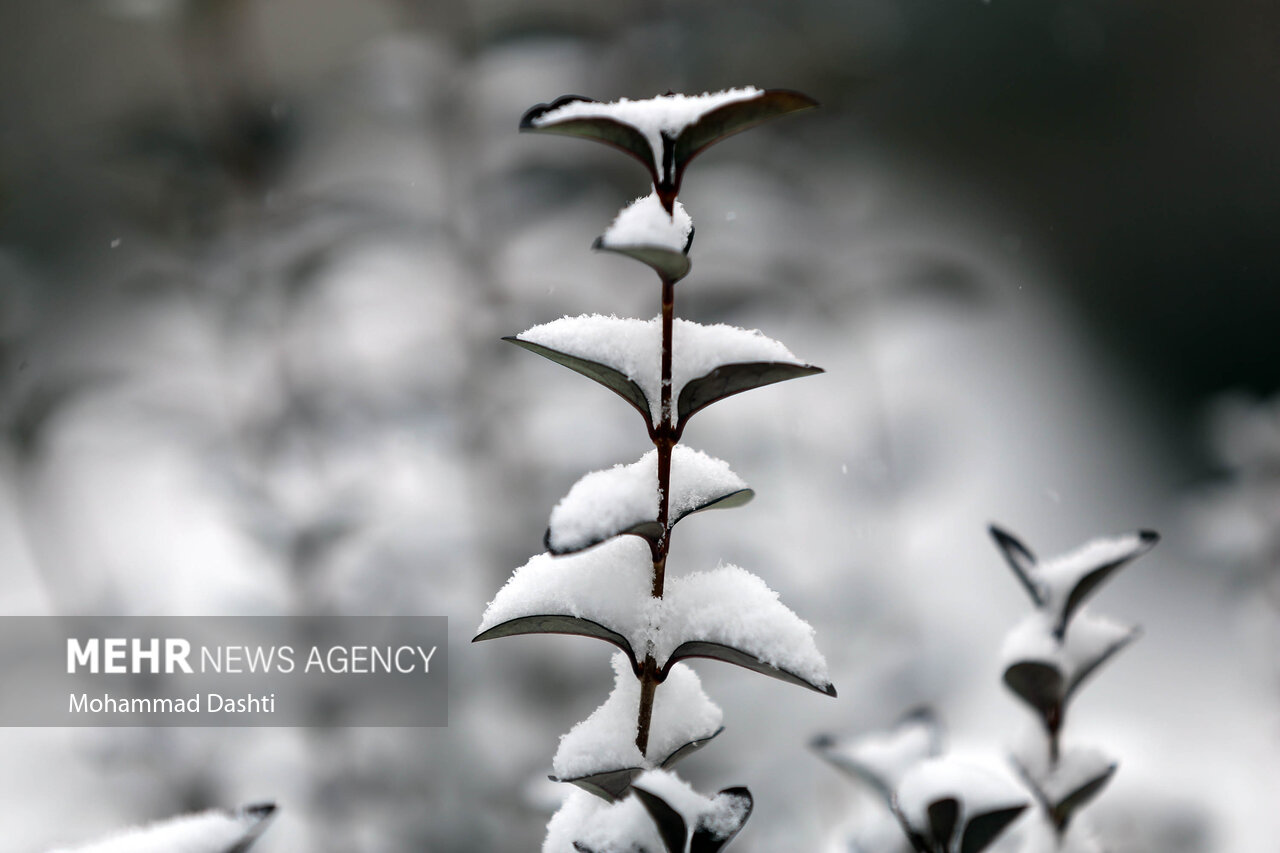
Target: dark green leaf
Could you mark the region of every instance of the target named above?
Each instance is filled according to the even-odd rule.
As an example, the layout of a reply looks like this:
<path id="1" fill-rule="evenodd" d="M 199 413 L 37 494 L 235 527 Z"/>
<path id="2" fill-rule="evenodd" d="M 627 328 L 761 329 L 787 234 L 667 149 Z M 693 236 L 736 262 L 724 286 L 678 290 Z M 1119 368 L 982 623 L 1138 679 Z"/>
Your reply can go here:
<path id="1" fill-rule="evenodd" d="M 690 515 L 707 510 L 718 509 L 729 509 L 743 506 L 751 501 L 755 494 L 751 488 L 743 488 L 709 500 L 678 515 L 672 520 L 672 525 Z"/>
<path id="2" fill-rule="evenodd" d="M 1007 686 L 1025 702 L 1047 719 L 1049 715 L 1057 713 L 1065 697 L 1066 688 L 1063 674 L 1056 666 L 1040 661 L 1020 661 L 1007 667 L 1003 677 Z"/>
<path id="3" fill-rule="evenodd" d="M 753 98 L 731 102 L 708 112 L 680 133 L 675 146 L 675 167 L 677 176 L 682 173 L 688 162 L 712 144 L 773 118 L 817 106 L 817 102 L 802 93 L 784 90 L 767 90 Z M 680 185 L 677 177 L 676 188 Z"/>
<path id="4" fill-rule="evenodd" d="M 652 818 L 669 853 L 685 853 L 688 836 L 687 824 L 681 815 L 660 797 L 640 787 L 633 786 L 632 789 Z"/>
<path id="5" fill-rule="evenodd" d="M 661 769 L 666 769 L 701 748 L 725 730 L 722 726 L 714 732 L 700 739 L 691 741 L 679 747 L 664 759 L 660 765 Z"/>
<path id="6" fill-rule="evenodd" d="M 592 249 L 612 252 L 630 257 L 651 267 L 663 279 L 676 282 L 688 275 L 692 264 L 686 255 L 664 247 L 643 245 L 635 246 L 607 246 L 598 238 L 593 244 Z"/>
<path id="7" fill-rule="evenodd" d="M 917 832 L 907 827 L 903 824 L 904 831 L 913 849 L 917 853 L 936 853 L 930 847 L 924 837 Z M 902 818 L 899 816 L 900 822 Z"/>
<path id="8" fill-rule="evenodd" d="M 891 802 L 893 794 L 889 781 L 869 767 L 850 756 L 838 751 L 836 739 L 829 735 L 820 735 L 810 740 L 810 747 L 831 765 L 844 773 L 869 785 L 887 802 Z"/>
<path id="9" fill-rule="evenodd" d="M 636 535 L 652 543 L 661 539 L 663 532 L 663 527 L 655 521 L 645 521 L 607 534 L 577 543 L 570 547 L 553 547 L 550 527 L 544 532 L 543 541 L 544 549 L 556 556 L 563 556 L 584 551 L 620 535 Z"/>
<path id="10" fill-rule="evenodd" d="M 1128 553 L 1117 559 L 1098 567 L 1081 577 L 1068 596 L 1056 630 L 1060 637 L 1065 631 L 1066 625 L 1073 615 L 1092 592 L 1122 566 L 1153 548 L 1159 540 L 1158 534 L 1153 531 L 1140 531 L 1138 544 Z"/>
<path id="11" fill-rule="evenodd" d="M 548 104 L 539 104 L 526 111 L 520 122 L 519 129 L 523 132 L 537 132 L 573 136 L 599 141 L 633 156 L 645 167 L 655 185 L 659 183 L 658 168 L 651 146 L 643 134 L 631 125 L 608 118 L 572 118 L 539 125 L 534 122 L 544 115 L 572 102 L 598 103 L 594 99 L 568 94 Z"/>
<path id="12" fill-rule="evenodd" d="M 745 824 L 753 809 L 753 798 L 749 790 L 741 785 L 721 790 L 714 799 L 718 802 L 730 798 L 745 802 L 745 809 L 739 822 L 731 831 L 723 835 L 715 835 L 705 824 L 699 823 L 695 828 L 688 853 L 718 853 L 734 839 Z"/>
<path id="13" fill-rule="evenodd" d="M 630 788 L 633 780 L 642 772 L 642 768 L 623 768 L 570 778 L 547 777 L 554 781 L 573 784 L 590 793 L 611 803 L 623 797 Z"/>
<path id="14" fill-rule="evenodd" d="M 1141 635 L 1141 629 L 1137 626 L 1132 626 L 1127 634 L 1123 635 L 1093 658 L 1082 663 L 1073 674 L 1072 680 L 1066 687 L 1064 699 L 1069 699 L 1083 682 L 1089 678 L 1099 667 Z"/>
<path id="15" fill-rule="evenodd" d="M 700 377 L 686 383 L 680 393 L 677 405 L 678 422 L 682 424 L 693 414 L 711 404 L 734 394 L 794 378 L 822 373 L 823 369 L 810 365 L 800 365 L 782 362 L 745 362 L 721 366 Z"/>
<path id="16" fill-rule="evenodd" d="M 1069 793 L 1058 802 L 1051 807 L 1051 815 L 1055 825 L 1060 830 L 1065 829 L 1074 813 L 1094 798 L 1109 782 L 1118 768 L 1118 764 L 1111 762 L 1104 771 Z"/>
<path id="17" fill-rule="evenodd" d="M 499 624 L 485 631 L 473 638 L 472 642 L 476 642 L 504 637 L 537 633 L 577 635 L 597 638 L 617 646 L 630 658 L 634 670 L 639 671 L 634 653 L 625 637 L 593 621 L 573 616 L 549 614 L 522 617 Z"/>
<path id="18" fill-rule="evenodd" d="M 994 525 L 989 525 L 989 531 L 1015 575 L 1025 588 L 1036 606 L 1043 606 L 1045 602 L 1043 593 L 1033 576 L 1036 563 L 1035 557 L 1025 544 L 1011 534 Z"/>
<path id="19" fill-rule="evenodd" d="M 829 735 L 823 735 L 813 739 L 810 745 L 822 758 L 841 771 L 871 786 L 887 803 L 891 803 L 896 779 L 886 777 L 881 768 L 863 761 L 858 757 L 856 742 L 841 743 Z M 909 711 L 900 718 L 889 731 L 888 736 L 895 743 L 915 729 L 923 728 L 928 736 L 924 751 L 914 756 L 915 761 L 940 756 L 942 749 L 942 727 L 933 710 L 928 707 L 922 706 Z M 883 740 L 877 736 L 878 743 Z"/>
<path id="20" fill-rule="evenodd" d="M 569 368 L 603 385 L 621 396 L 634 407 L 650 422 L 650 412 L 648 400 L 638 385 L 619 371 L 609 366 L 561 352 L 514 336 L 509 336 L 502 339 Z"/>
<path id="21" fill-rule="evenodd" d="M 689 641 L 682 644 L 675 649 L 661 671 L 664 679 L 674 664 L 680 660 L 696 657 L 716 659 L 739 666 L 834 697 L 838 694 L 832 684 L 819 685 L 811 682 L 789 671 L 764 663 L 751 654 L 723 644 L 704 641 Z"/>
<path id="22" fill-rule="evenodd" d="M 1026 803 L 978 814 L 969 818 L 965 826 L 958 853 L 978 853 L 988 847 L 1012 822 L 1018 818 L 1027 807 Z"/>
<path id="23" fill-rule="evenodd" d="M 929 803 L 926 810 L 931 834 L 934 841 L 940 849 L 950 850 L 952 845 L 952 839 L 955 834 L 960 812 L 960 805 L 958 800 L 953 797 L 945 797 Z"/>

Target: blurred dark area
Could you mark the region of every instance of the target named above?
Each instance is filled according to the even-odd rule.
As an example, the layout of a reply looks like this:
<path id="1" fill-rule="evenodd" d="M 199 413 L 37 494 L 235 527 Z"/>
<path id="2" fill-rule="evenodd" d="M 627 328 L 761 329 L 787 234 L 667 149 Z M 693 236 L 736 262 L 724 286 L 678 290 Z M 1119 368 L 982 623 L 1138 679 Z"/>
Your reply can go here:
<path id="1" fill-rule="evenodd" d="M 735 851 L 845 850 L 850 801 L 802 748 L 811 732 L 873 728 L 921 701 L 940 706 L 956 730 L 1002 736 L 1014 727 L 989 659 L 1021 605 L 983 531 L 999 520 L 1052 553 L 1102 533 L 1158 526 L 1162 548 L 1114 589 L 1115 609 L 1148 628 L 1130 663 L 1081 710 L 1082 729 L 1125 757 L 1109 808 L 1098 806 L 1116 853 L 1264 853 L 1275 836 L 1277 611 L 1258 606 L 1259 576 L 1274 587 L 1274 407 L 1252 400 L 1280 392 L 1280 4 L 1076 0 L 627 0 L 3 0 L 0 24 L 0 613 L 430 613 L 451 617 L 451 726 L 440 730 L 218 730 L 10 732 L 0 748 L 22 772 L 0 780 L 0 816 L 25 850 L 184 810 L 271 799 L 283 810 L 258 850 L 373 852 L 534 850 L 560 795 L 544 778 L 556 739 L 605 697 L 607 658 L 571 637 L 469 645 L 486 601 L 538 547 L 549 509 L 582 473 L 632 459 L 648 446 L 626 406 L 500 343 L 499 338 L 568 313 L 652 316 L 657 304 L 647 276 L 587 249 L 624 203 L 648 191 L 641 171 L 600 146 L 515 132 L 524 109 L 568 92 L 609 100 L 752 85 L 803 90 L 823 107 L 732 139 L 698 156 L 682 192 L 698 231 L 677 311 L 690 319 L 762 328 L 829 373 L 734 400 L 700 418 L 685 440 L 731 462 L 759 493 L 751 508 L 683 525 L 673 572 L 731 560 L 759 573 L 815 628 L 841 700 L 810 705 L 741 674 L 699 670 L 730 728 L 689 765 L 697 785 L 751 784 L 758 813 Z M 1206 531 L 1182 521 L 1199 485 L 1222 476 Z M 1209 442 L 1205 415 L 1225 391 L 1246 396 Z M 64 790 L 82 806 L 67 817 Z"/>
<path id="2" fill-rule="evenodd" d="M 1280 51 L 1280 10 L 1272 3 L 1015 2 L 760 2 L 620 3 L 606 8 L 573 2 L 268 3 L 153 0 L 51 3 L 13 0 L 5 5 L 0 75 L 0 237 L 30 263 L 55 267 L 84 250 L 82 236 L 108 195 L 148 193 L 152 205 L 164 187 L 124 185 L 119 159 L 131 153 L 169 171 L 168 180 L 218 182 L 220 176 L 252 190 L 286 165 L 296 117 L 287 110 L 303 85 L 367 41 L 402 28 L 444 35 L 471 54 L 532 37 L 570 37 L 604 49 L 622 92 L 586 92 L 599 97 L 727 86 L 749 81 L 805 89 L 824 103 L 823 116 L 796 128 L 819 145 L 875 148 L 915 172 L 931 172 L 1014 224 L 1010 240 L 1043 253 L 1102 341 L 1131 364 L 1138 377 L 1184 422 L 1206 396 L 1233 387 L 1261 392 L 1280 386 L 1280 355 L 1274 330 L 1280 319 L 1280 254 L 1273 249 L 1280 194 Z M 186 219 L 197 220 L 209 210 L 187 210 Z"/>

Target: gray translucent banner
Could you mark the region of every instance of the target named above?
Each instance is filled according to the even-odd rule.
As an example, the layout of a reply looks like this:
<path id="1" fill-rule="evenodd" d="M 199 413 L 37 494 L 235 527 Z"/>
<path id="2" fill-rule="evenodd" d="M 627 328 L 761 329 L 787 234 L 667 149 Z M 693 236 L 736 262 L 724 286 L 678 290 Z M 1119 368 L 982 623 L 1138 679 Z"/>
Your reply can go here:
<path id="1" fill-rule="evenodd" d="M 0 726 L 447 726 L 448 647 L 446 617 L 17 617 L 0 618 Z"/>

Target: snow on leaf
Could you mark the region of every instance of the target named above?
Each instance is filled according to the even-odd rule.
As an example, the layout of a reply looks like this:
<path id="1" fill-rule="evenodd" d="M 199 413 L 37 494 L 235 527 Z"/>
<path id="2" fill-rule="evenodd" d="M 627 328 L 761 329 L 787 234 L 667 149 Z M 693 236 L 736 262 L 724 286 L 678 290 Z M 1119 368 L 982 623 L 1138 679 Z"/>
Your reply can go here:
<path id="1" fill-rule="evenodd" d="M 579 96 L 565 96 L 549 104 L 538 104 L 525 113 L 520 123 L 521 131 L 539 131 L 593 138 L 632 155 L 646 168 L 664 208 L 670 211 L 689 161 L 715 142 L 777 116 L 816 106 L 814 100 L 795 92 L 747 87 L 694 96 L 667 94 L 644 100 L 621 99 L 615 102 L 604 103 Z"/>
<path id="2" fill-rule="evenodd" d="M 579 357 L 515 337 L 506 337 L 502 339 L 564 366 L 589 378 L 612 390 L 633 406 L 648 420 L 650 416 L 650 407 L 644 391 L 633 381 L 616 369 L 600 363 Z"/>
<path id="3" fill-rule="evenodd" d="M 592 248 L 624 254 L 649 265 L 664 279 L 674 282 L 686 276 L 691 268 L 687 256 L 693 237 L 693 225 L 683 205 L 677 202 L 671 214 L 664 210 L 656 194 L 652 193 L 634 201 L 621 211 L 603 235 L 595 241 Z"/>
<path id="4" fill-rule="evenodd" d="M 604 628 L 634 661 L 636 650 L 646 648 L 652 573 L 651 555 L 646 543 L 630 537 L 620 537 L 591 550 L 564 557 L 543 554 L 536 556 L 516 571 L 487 607 L 477 632 L 477 640 L 518 633 L 543 632 L 587 633 L 587 630 L 557 630 L 554 625 L 572 626 L 564 619 L 583 620 Z M 561 616 L 560 622 L 550 618 L 549 627 L 539 628 L 537 620 Z M 514 623 L 516 629 L 526 625 L 530 630 L 503 630 Z"/>
<path id="5" fill-rule="evenodd" d="M 659 506 L 657 483 L 657 450 L 647 453 L 637 462 L 591 473 L 580 479 L 552 511 L 544 544 L 552 553 L 561 554 L 584 549 L 617 535 L 631 533 L 652 539 L 662 536 L 662 527 L 656 523 Z M 722 461 L 679 444 L 673 450 L 671 469 L 671 492 L 668 511 L 671 525 L 690 513 L 712 508 L 726 508 L 746 503 L 753 494 L 742 480 Z"/>
<path id="6" fill-rule="evenodd" d="M 930 708 L 919 708 L 907 713 L 888 731 L 877 731 L 851 738 L 839 739 L 827 736 L 816 738 L 812 745 L 819 755 L 839 769 L 869 783 L 888 801 L 908 770 L 920 761 L 939 756 L 942 748 L 941 726 Z"/>
<path id="7" fill-rule="evenodd" d="M 714 657 L 835 696 L 835 688 L 830 684 L 826 661 L 816 647 L 813 628 L 779 602 L 777 595 L 761 579 L 736 566 L 723 566 L 714 570 L 683 576 L 669 582 L 653 635 L 653 653 L 660 667 L 687 657 Z"/>
<path id="8" fill-rule="evenodd" d="M 1040 564 L 1038 574 L 1048 589 L 1048 606 L 1059 615 L 1055 630 L 1061 635 L 1074 614 L 1089 596 L 1120 567 L 1151 549 L 1158 542 L 1159 536 L 1150 530 L 1111 538 L 1094 540 L 1069 553 Z"/>
<path id="9" fill-rule="evenodd" d="M 741 830 L 752 812 L 754 801 L 749 789 L 741 785 L 721 790 L 712 800 L 712 809 L 703 812 L 699 817 L 690 844 L 689 853 L 717 853 L 731 842 Z"/>
<path id="10" fill-rule="evenodd" d="M 680 168 L 705 148 L 730 136 L 755 126 L 769 119 L 790 113 L 817 107 L 817 102 L 805 95 L 792 91 L 775 89 L 762 92 L 757 98 L 728 101 L 703 114 L 699 120 L 679 135 L 675 148 L 675 160 Z"/>
<path id="11" fill-rule="evenodd" d="M 643 320 L 597 315 L 583 315 L 567 317 L 531 328 L 517 336 L 514 341 L 557 361 L 568 358 L 606 368 L 611 374 L 635 385 L 638 396 L 578 368 L 572 368 L 596 379 L 621 394 L 648 415 L 650 425 L 660 422 L 661 319 Z M 754 363 L 781 364 L 804 369 L 793 374 L 800 375 L 819 371 L 796 358 L 784 345 L 756 331 L 721 324 L 703 325 L 677 318 L 674 323 L 672 393 L 673 399 L 680 400 L 686 387 L 730 365 Z M 680 423 L 708 402 L 764 383 L 757 382 L 723 393 L 696 406 L 685 406 Z"/>
<path id="12" fill-rule="evenodd" d="M 627 797 L 612 803 L 584 791 L 574 790 L 548 824 L 541 853 L 579 853 L 584 850 L 594 853 L 631 853 L 636 850 L 646 850 L 656 853 L 664 848 L 653 823 L 645 809 L 635 797 Z"/>
<path id="13" fill-rule="evenodd" d="M 73 848 L 61 848 L 50 853 L 244 853 L 264 830 L 275 810 L 272 803 L 245 807 L 236 811 L 214 810 L 183 816 L 128 830 L 93 843 Z"/>
<path id="14" fill-rule="evenodd" d="M 644 792 L 610 803 L 581 791 L 573 791 L 548 825 L 548 832 L 542 848 L 543 853 L 579 853 L 584 850 L 594 853 L 635 853 L 638 849 L 655 853 L 672 849 L 687 850 L 692 826 L 695 840 L 701 827 L 704 844 L 718 832 L 729 832 L 720 847 L 735 835 L 734 822 L 740 828 L 750 811 L 749 794 L 745 789 L 727 789 L 712 799 L 701 795 L 672 773 L 651 769 L 635 779 L 633 792 Z M 658 812 L 668 835 L 663 837 L 654 818 L 654 811 Z M 719 847 L 696 848 L 711 853 Z"/>
<path id="15" fill-rule="evenodd" d="M 906 774 L 894 795 L 894 810 L 914 847 L 922 853 L 944 852 L 975 853 L 984 849 L 1029 805 L 1011 781 L 987 769 L 945 757 L 930 759 L 919 764 Z"/>
<path id="16" fill-rule="evenodd" d="M 704 693 L 697 675 L 687 667 L 677 665 L 655 695 L 647 755 L 643 761 L 635 743 L 635 712 L 639 702 L 639 684 L 625 655 L 617 654 L 612 659 L 616 682 L 608 699 L 587 718 L 562 737 L 553 762 L 553 771 L 558 781 L 575 781 L 617 771 L 630 770 L 637 774 L 646 768 L 669 766 L 674 755 L 683 751 L 691 743 L 704 743 L 720 732 L 723 713 Z M 621 792 L 610 792 L 616 798 Z"/>
<path id="17" fill-rule="evenodd" d="M 634 793 L 654 821 L 667 853 L 685 853 L 689 838 L 688 825 L 683 816 L 658 795 L 651 793 L 642 787 L 635 787 Z"/>
<path id="18" fill-rule="evenodd" d="M 1006 635 L 1002 655 L 1005 665 L 1004 682 L 1021 698 L 1043 714 L 1060 710 L 1061 706 L 1094 671 L 1139 635 L 1139 628 L 1083 612 L 1072 623 L 1064 638 L 1059 639 L 1054 630 L 1055 622 L 1045 611 L 1036 611 L 1028 616 Z"/>
<path id="19" fill-rule="evenodd" d="M 1072 551 L 1045 561 L 1037 562 L 1031 551 L 1016 537 L 993 525 L 989 529 L 1010 566 L 1028 591 L 1037 607 L 1052 615 L 1054 632 L 1060 637 L 1066 632 L 1068 623 L 1088 598 L 1117 570 L 1130 561 L 1150 550 L 1160 539 L 1154 531 L 1142 531 L 1109 538 L 1095 539 Z"/>
<path id="20" fill-rule="evenodd" d="M 1074 813 L 1095 797 L 1107 785 L 1119 766 L 1111 757 L 1095 749 L 1073 748 L 1063 750 L 1055 761 L 1050 761 L 1046 749 L 1042 745 L 1035 749 L 1024 749 L 1012 759 L 1016 768 L 1040 801 L 1050 819 L 1060 831 L 1066 827 Z"/>

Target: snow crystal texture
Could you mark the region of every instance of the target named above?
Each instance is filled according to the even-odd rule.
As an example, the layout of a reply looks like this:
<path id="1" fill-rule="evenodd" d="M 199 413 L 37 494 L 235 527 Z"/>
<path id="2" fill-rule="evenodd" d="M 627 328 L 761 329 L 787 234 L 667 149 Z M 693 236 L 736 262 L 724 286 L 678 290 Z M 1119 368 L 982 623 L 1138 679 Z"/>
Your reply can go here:
<path id="1" fill-rule="evenodd" d="M 576 550 L 615 535 L 642 523 L 656 521 L 659 505 L 657 482 L 657 454 L 655 450 L 647 453 L 637 462 L 591 473 L 580 479 L 552 511 L 548 531 L 548 545 L 558 552 Z M 669 517 L 675 519 L 709 503 L 746 488 L 746 484 L 722 461 L 682 445 L 673 448 Z"/>
<path id="2" fill-rule="evenodd" d="M 639 687 L 626 656 L 620 653 L 613 656 L 615 686 L 606 702 L 562 738 L 553 763 L 553 772 L 559 779 L 572 779 L 612 770 L 658 766 L 677 750 L 690 742 L 709 738 L 721 727 L 723 712 L 704 693 L 697 675 L 688 667 L 676 665 L 655 694 L 647 761 L 643 761 L 635 744 L 636 711 L 639 701 Z"/>
<path id="3" fill-rule="evenodd" d="M 623 249 L 643 247 L 657 247 L 679 253 L 684 253 L 693 229 L 692 221 L 682 204 L 676 201 L 673 214 L 668 214 L 654 191 L 647 196 L 636 199 L 621 211 L 601 238 L 601 246 L 610 249 Z"/>
<path id="4" fill-rule="evenodd" d="M 648 629 L 648 604 L 651 599 L 652 568 L 651 555 L 647 542 L 634 537 L 621 537 L 590 550 L 567 556 L 537 555 L 516 571 L 487 607 L 478 630 L 478 634 L 517 618 L 542 615 L 567 615 L 596 622 L 625 637 L 634 649 L 645 649 Z"/>
<path id="5" fill-rule="evenodd" d="M 254 833 L 260 821 L 256 817 L 219 811 L 211 811 L 176 818 L 142 827 L 130 829 L 103 840 L 83 846 L 50 851 L 50 853 L 225 853 Z"/>
<path id="6" fill-rule="evenodd" d="M 713 570 L 677 578 L 669 583 L 654 638 L 654 656 L 661 666 L 683 642 L 705 641 L 723 644 L 751 654 L 762 662 L 794 674 L 815 685 L 822 686 L 829 683 L 827 663 L 815 644 L 813 628 L 780 602 L 777 595 L 758 577 L 736 566 L 727 565 Z"/>

